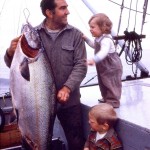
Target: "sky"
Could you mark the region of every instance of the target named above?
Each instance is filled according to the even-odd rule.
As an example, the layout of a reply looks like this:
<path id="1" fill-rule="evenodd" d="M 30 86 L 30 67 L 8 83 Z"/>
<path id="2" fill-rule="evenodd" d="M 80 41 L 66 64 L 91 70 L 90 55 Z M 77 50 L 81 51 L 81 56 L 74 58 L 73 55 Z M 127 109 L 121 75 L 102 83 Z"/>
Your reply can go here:
<path id="1" fill-rule="evenodd" d="M 90 38 L 93 39 L 91 35 L 89 30 L 88 21 L 93 14 L 86 6 L 83 2 L 87 2 L 90 6 L 91 10 L 94 10 L 94 13 L 105 13 L 109 16 L 113 23 L 113 30 L 117 35 L 117 30 L 119 35 L 123 35 L 125 30 L 131 31 L 135 30 L 139 34 L 141 34 L 142 13 L 138 13 L 143 11 L 144 0 L 124 0 L 124 7 L 132 8 L 139 11 L 131 11 L 125 8 L 122 9 L 122 16 L 121 13 L 121 7 L 114 3 L 122 4 L 122 0 L 66 0 L 69 6 L 70 15 L 68 17 L 68 22 L 78 28 L 86 35 Z M 40 7 L 40 0 L 0 0 L 0 78 L 9 78 L 9 69 L 5 65 L 3 58 L 5 52 L 9 45 L 11 40 L 15 37 L 20 36 L 20 30 L 23 24 L 25 24 L 27 19 L 33 26 L 39 25 L 44 18 L 41 12 Z M 147 9 L 147 13 L 144 26 L 143 25 L 143 30 L 142 34 L 146 35 L 146 38 L 142 40 L 143 55 L 142 62 L 146 67 L 150 60 L 146 57 L 148 51 L 150 51 L 149 43 L 150 41 L 150 3 Z M 94 51 L 86 45 L 87 47 L 88 59 L 94 55 Z M 95 67 L 88 67 L 89 74 L 95 75 Z M 124 54 L 121 59 L 125 64 Z M 128 71 L 128 67 L 124 67 L 126 73 L 126 68 Z M 120 29 L 119 26 L 119 20 L 120 22 Z M 111 2 L 114 1 L 115 3 Z"/>
<path id="2" fill-rule="evenodd" d="M 40 4 L 40 0 L 0 0 L 0 50 L 1 48 L 0 54 L 5 52 L 4 48 L 5 49 L 9 44 L 11 39 L 19 35 L 22 24 L 24 24 L 29 13 L 29 22 L 34 26 L 38 25 L 42 20 L 44 18 L 42 14 L 39 6 Z M 89 28 L 88 25 L 88 21 L 92 14 L 85 6 L 82 1 L 82 0 L 67 0 L 69 7 L 70 14 L 68 18 L 69 18 L 69 23 L 77 27 L 90 36 Z M 87 1 L 90 5 L 95 11 L 96 12 L 103 12 L 107 14 L 113 22 L 115 32 L 117 32 L 121 8 L 116 4 L 115 4 L 108 0 L 83 0 L 83 1 Z M 133 30 L 135 25 L 135 21 L 136 21 L 136 25 L 135 29 L 137 33 L 140 33 L 141 27 L 142 17 L 142 13 L 137 13 L 136 20 L 135 17 L 135 12 L 130 13 L 128 9 L 124 8 L 123 11 L 121 21 L 120 30 L 120 34 L 123 34 L 123 31 L 125 31 L 127 27 L 129 31 Z M 124 0 L 124 7 L 126 7 L 130 8 L 130 4 L 132 9 L 136 10 L 136 5 L 138 11 L 143 11 L 143 4 L 144 0 L 128 0 Z M 146 15 L 146 22 L 144 26 L 143 34 L 147 34 L 147 31 L 149 31 L 150 19 L 150 15 Z M 120 0 L 114 0 L 115 3 L 121 4 L 123 2 Z M 150 9 L 148 5 L 147 12 L 150 13 Z M 146 36 L 149 40 L 150 34 Z M 130 14 L 130 21 L 129 18 L 129 12 Z M 128 21 L 129 21 L 129 25 L 128 26 Z M 137 6 L 136 4 L 138 1 Z M 132 5 L 131 2 L 132 1 Z"/>
<path id="3" fill-rule="evenodd" d="M 40 5 L 40 0 L 0 0 L 0 78 L 9 78 L 9 70 L 6 66 L 3 60 L 3 57 L 7 48 L 8 48 L 12 39 L 20 35 L 20 31 L 23 24 L 25 24 L 27 19 L 31 24 L 33 26 L 35 26 L 41 23 L 44 18 L 41 12 Z M 91 36 L 89 32 L 87 21 L 92 14 L 84 5 L 80 0 L 73 1 L 68 0 L 67 2 L 68 2 L 70 14 L 68 17 L 69 23 L 79 28 L 85 33 L 89 33 L 86 35 Z M 85 17 L 80 16 L 81 14 L 81 10 L 85 12 L 86 12 L 84 16 Z M 5 70 L 5 71 L 2 70 L 6 69 Z"/>

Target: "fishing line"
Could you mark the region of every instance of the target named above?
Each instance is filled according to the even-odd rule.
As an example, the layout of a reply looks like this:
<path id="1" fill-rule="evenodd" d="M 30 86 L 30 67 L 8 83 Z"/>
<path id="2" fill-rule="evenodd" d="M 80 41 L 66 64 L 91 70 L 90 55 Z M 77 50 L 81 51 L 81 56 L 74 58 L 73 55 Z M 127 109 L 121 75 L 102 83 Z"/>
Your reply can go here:
<path id="1" fill-rule="evenodd" d="M 5 0 L 2 6 L 2 8 L 0 12 L 0 17 L 1 15 L 3 10 L 6 2 L 6 0 Z"/>
<path id="2" fill-rule="evenodd" d="M 20 6 L 19 17 L 18 21 L 17 30 L 17 35 L 21 34 L 20 33 L 19 28 L 20 30 L 20 25 L 21 19 L 22 9 L 24 5 L 23 6 L 24 3 L 23 2 L 27 2 L 25 1 L 27 0 L 21 2 L 23 3 L 20 4 Z"/>
<path id="3" fill-rule="evenodd" d="M 29 20 L 30 13 L 29 9 L 25 8 L 23 11 L 26 22 L 27 24 L 28 22 L 28 18 Z M 26 12 L 27 12 L 27 13 L 26 14 Z"/>
<path id="4" fill-rule="evenodd" d="M 5 0 L 2 6 L 2 8 L 0 12 L 0 18 L 2 13 L 2 12 L 4 8 L 6 1 L 7 0 Z"/>
<path id="5" fill-rule="evenodd" d="M 71 4 L 72 7 L 75 11 L 77 15 L 80 19 L 83 24 L 88 31 L 89 31 L 88 25 L 84 22 L 81 16 L 81 14 L 79 14 L 79 13 L 75 7 L 72 1 L 72 0 L 69 2 L 73 4 Z"/>
<path id="6" fill-rule="evenodd" d="M 6 0 L 4 0 L 0 13 L 0 18 L 1 20 L 2 13 L 4 9 L 6 2 Z M 1 26 L 0 24 L 0 28 L 1 30 Z"/>

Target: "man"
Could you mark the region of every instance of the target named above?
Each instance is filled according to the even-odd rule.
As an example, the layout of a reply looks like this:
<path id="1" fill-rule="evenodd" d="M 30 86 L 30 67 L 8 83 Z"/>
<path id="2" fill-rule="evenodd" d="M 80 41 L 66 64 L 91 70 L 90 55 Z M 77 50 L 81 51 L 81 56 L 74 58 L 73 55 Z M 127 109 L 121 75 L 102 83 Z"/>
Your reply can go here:
<path id="1" fill-rule="evenodd" d="M 69 150 L 82 150 L 84 145 L 84 141 L 82 125 L 82 118 L 80 100 L 80 85 L 85 76 L 87 71 L 86 60 L 86 51 L 84 42 L 82 38 L 82 34 L 79 30 L 68 24 L 67 17 L 69 13 L 67 4 L 65 0 L 42 0 L 40 5 L 42 12 L 45 17 L 44 21 L 40 25 L 36 27 L 39 33 L 44 47 L 47 53 L 50 62 L 53 69 L 54 76 L 58 93 L 57 94 L 58 104 L 57 115 L 64 130 L 68 143 Z M 4 57 L 7 66 L 10 67 L 11 63 L 19 37 L 11 41 L 10 47 L 8 48 Z"/>

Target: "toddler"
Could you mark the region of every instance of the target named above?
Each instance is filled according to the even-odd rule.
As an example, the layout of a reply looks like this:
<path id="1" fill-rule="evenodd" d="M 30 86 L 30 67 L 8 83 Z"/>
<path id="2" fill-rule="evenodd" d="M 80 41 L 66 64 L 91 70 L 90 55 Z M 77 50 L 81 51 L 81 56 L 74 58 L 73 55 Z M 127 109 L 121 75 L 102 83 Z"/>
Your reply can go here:
<path id="1" fill-rule="evenodd" d="M 95 37 L 95 41 L 93 42 L 89 40 L 86 36 L 82 36 L 87 44 L 91 47 L 95 49 L 95 55 L 92 59 L 88 60 L 88 65 L 92 65 L 96 64 L 96 68 L 98 77 L 98 81 L 102 97 L 104 102 L 111 104 L 114 108 L 118 108 L 120 106 L 120 102 L 122 87 L 121 76 L 122 78 L 122 64 L 120 59 L 119 56 L 116 51 L 114 42 L 111 35 L 112 23 L 110 19 L 104 14 L 102 12 L 91 17 L 89 21 L 90 31 L 93 37 Z"/>
<path id="2" fill-rule="evenodd" d="M 115 132 L 114 128 L 113 128 L 118 118 L 114 109 L 110 104 L 105 103 L 101 103 L 92 107 L 89 112 L 89 122 L 91 129 L 84 147 L 84 150 L 119 150 L 123 150 L 122 145 L 120 141 L 117 136 L 116 132 Z"/>

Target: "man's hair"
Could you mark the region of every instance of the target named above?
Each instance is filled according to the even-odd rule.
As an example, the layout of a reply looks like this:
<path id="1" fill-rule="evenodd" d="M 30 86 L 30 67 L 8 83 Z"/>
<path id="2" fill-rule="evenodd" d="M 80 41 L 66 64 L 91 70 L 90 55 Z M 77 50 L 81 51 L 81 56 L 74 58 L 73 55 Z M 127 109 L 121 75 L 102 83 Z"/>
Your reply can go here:
<path id="1" fill-rule="evenodd" d="M 56 7 L 55 0 L 41 0 L 40 6 L 43 14 L 46 18 L 46 10 L 49 9 L 49 10 L 54 11 L 55 7 Z"/>
<path id="2" fill-rule="evenodd" d="M 97 24 L 100 28 L 104 34 L 110 34 L 111 32 L 112 26 L 112 22 L 106 14 L 102 13 L 99 13 L 94 15 L 90 18 L 89 23 L 90 23 L 94 18 Z"/>
<path id="3" fill-rule="evenodd" d="M 89 111 L 90 115 L 91 115 L 95 118 L 98 123 L 98 124 L 102 124 L 106 123 L 111 127 L 113 127 L 118 119 L 117 115 L 114 109 L 111 105 L 106 103 L 101 103 L 103 104 L 94 105 L 96 106 L 91 107 Z"/>

